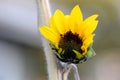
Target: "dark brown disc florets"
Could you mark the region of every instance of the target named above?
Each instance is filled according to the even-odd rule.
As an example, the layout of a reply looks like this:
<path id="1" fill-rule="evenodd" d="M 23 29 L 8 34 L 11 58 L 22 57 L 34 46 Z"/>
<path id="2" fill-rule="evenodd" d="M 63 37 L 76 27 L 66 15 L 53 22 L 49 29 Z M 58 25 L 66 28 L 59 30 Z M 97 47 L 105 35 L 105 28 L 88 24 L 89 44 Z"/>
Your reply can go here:
<path id="1" fill-rule="evenodd" d="M 66 34 L 62 35 L 61 33 L 60 37 L 61 35 L 61 39 L 60 39 L 58 47 L 61 48 L 63 48 L 61 49 L 65 52 L 59 55 L 67 61 L 64 62 L 71 62 L 76 63 L 74 61 L 76 60 L 77 56 L 73 51 L 74 50 L 75 50 L 82 54 L 83 52 L 81 49 L 81 47 L 83 43 L 79 36 L 80 35 L 76 33 L 74 34 L 70 31 L 69 30 Z"/>

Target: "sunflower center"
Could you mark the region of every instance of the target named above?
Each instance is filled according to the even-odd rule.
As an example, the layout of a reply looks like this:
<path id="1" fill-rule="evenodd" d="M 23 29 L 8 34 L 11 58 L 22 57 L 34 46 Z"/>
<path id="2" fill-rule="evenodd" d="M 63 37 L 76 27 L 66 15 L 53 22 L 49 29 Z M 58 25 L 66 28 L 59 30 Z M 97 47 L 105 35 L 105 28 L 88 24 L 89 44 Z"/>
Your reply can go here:
<path id="1" fill-rule="evenodd" d="M 71 31 L 68 31 L 66 34 L 62 35 L 63 34 L 60 35 L 61 37 L 59 44 L 59 47 L 63 49 L 64 50 L 64 54 L 61 54 L 61 56 L 67 59 L 75 59 L 76 58 L 76 54 L 72 51 L 74 50 L 77 50 L 78 52 L 83 53 L 83 51 L 81 49 L 82 43 L 83 45 L 81 38 L 80 40 L 79 34 L 75 33 L 74 35 Z"/>

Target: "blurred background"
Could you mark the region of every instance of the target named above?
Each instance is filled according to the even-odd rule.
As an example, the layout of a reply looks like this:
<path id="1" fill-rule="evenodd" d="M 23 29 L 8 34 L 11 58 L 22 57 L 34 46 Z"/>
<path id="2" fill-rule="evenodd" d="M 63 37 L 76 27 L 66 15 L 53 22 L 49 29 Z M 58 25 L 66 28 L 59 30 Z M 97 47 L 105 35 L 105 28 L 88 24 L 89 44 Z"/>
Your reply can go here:
<path id="1" fill-rule="evenodd" d="M 38 18 L 37 11 L 37 7 L 36 0 L 0 0 L 0 80 L 47 80 L 47 78 L 46 63 L 44 54 L 42 50 L 41 42 L 41 38 L 40 34 L 38 30 L 37 22 Z M 83 64 L 78 64 L 79 71 L 81 79 L 82 80 L 120 80 L 120 36 L 119 38 L 120 32 L 120 21 L 120 10 L 119 5 L 120 1 L 118 0 L 50 0 L 51 7 L 52 11 L 53 14 L 56 9 L 61 9 L 65 14 L 69 14 L 72 8 L 77 4 L 79 4 L 83 13 L 84 19 L 93 14 L 99 14 L 99 24 L 96 31 L 95 30 L 96 35 L 94 39 L 94 43 L 93 47 L 97 55 L 89 60 Z M 45 25 L 42 21 L 44 14 L 43 15 L 41 11 L 41 14 L 38 15 L 42 18 L 40 18 L 40 23 L 41 25 Z M 69 80 L 74 80 L 71 76 Z"/>

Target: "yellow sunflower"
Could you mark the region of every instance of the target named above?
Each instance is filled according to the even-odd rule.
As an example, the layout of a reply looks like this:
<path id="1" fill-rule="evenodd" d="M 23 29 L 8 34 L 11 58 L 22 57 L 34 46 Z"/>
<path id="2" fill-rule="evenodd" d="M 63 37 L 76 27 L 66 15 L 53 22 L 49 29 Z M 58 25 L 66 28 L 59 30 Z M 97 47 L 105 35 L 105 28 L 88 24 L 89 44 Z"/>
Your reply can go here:
<path id="1" fill-rule="evenodd" d="M 64 13 L 60 10 L 56 10 L 53 16 L 51 16 L 50 21 L 50 25 L 48 26 L 40 26 L 39 29 L 41 33 L 44 37 L 50 41 L 50 45 L 53 50 L 55 50 L 55 54 L 57 57 L 59 59 L 64 62 L 73 63 L 77 63 L 86 61 L 87 58 L 91 57 L 95 54 L 92 48 L 93 38 L 96 35 L 92 33 L 95 30 L 98 23 L 98 20 L 95 19 L 99 16 L 96 14 L 91 16 L 84 20 L 83 21 L 83 16 L 81 11 L 78 5 L 76 5 L 72 10 L 70 14 L 71 15 L 64 15 Z"/>

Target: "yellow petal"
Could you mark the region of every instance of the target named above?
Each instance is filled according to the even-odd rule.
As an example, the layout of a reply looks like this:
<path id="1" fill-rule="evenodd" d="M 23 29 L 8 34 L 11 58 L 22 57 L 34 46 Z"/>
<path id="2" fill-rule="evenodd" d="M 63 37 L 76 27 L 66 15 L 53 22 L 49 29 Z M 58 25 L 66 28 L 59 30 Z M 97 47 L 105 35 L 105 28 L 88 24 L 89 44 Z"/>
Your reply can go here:
<path id="1" fill-rule="evenodd" d="M 58 34 L 59 32 L 56 27 L 55 20 L 54 22 L 54 18 L 55 17 L 51 16 L 50 21 L 50 28 L 54 29 Z"/>
<path id="2" fill-rule="evenodd" d="M 42 35 L 46 38 L 53 43 L 58 43 L 59 41 L 59 34 L 53 30 L 46 26 L 42 26 L 40 27 L 39 28 L 39 29 Z"/>
<path id="3" fill-rule="evenodd" d="M 83 32 L 79 34 L 82 34 L 82 38 L 85 39 L 86 38 L 93 33 L 93 32 L 96 28 L 98 23 L 97 19 L 96 21 L 93 21 L 89 24 L 86 23 L 86 29 L 83 30 L 85 31 L 81 31 Z"/>
<path id="4" fill-rule="evenodd" d="M 69 18 L 69 27 L 72 32 L 73 33 L 77 33 L 78 31 L 78 27 L 79 27 L 75 20 L 71 18 L 70 20 Z"/>
<path id="5" fill-rule="evenodd" d="M 69 21 L 70 17 L 69 15 L 65 15 L 65 24 L 64 29 L 65 27 L 65 33 L 69 31 L 70 31 L 70 26 L 71 26 Z"/>
<path id="6" fill-rule="evenodd" d="M 86 36 L 90 34 L 96 29 L 98 22 L 99 21 L 95 20 L 98 16 L 99 15 L 93 15 L 89 17 L 85 20 L 85 21 L 80 24 L 79 26 L 81 26 L 80 30 L 82 30 L 78 33 L 81 34 L 82 38 L 84 36 Z"/>
<path id="7" fill-rule="evenodd" d="M 96 18 L 99 16 L 96 14 L 94 15 L 93 15 L 89 17 L 85 20 L 84 19 L 84 23 L 86 23 L 96 20 Z"/>
<path id="8" fill-rule="evenodd" d="M 73 19 L 78 22 L 81 22 L 83 19 L 82 13 L 80 8 L 77 4 L 72 10 L 70 15 L 72 18 Z"/>
<path id="9" fill-rule="evenodd" d="M 78 5 L 76 5 L 72 10 L 70 16 L 70 24 L 71 24 L 70 28 L 73 33 L 77 32 L 78 30 L 78 25 L 81 21 L 82 23 L 83 18 L 82 13 Z"/>
<path id="10" fill-rule="evenodd" d="M 99 21 L 95 20 L 98 16 L 99 15 L 93 15 L 89 17 L 85 20 L 84 19 L 83 25 L 84 23 L 84 30 L 87 30 L 85 29 L 91 28 L 92 24 L 96 24 L 96 26 L 98 22 Z M 92 27 L 95 29 L 96 27 L 97 26 Z"/>
<path id="11" fill-rule="evenodd" d="M 56 27 L 60 34 L 64 34 L 65 33 L 64 22 L 64 15 L 60 10 L 56 10 L 56 11 L 53 16 Z"/>
<path id="12" fill-rule="evenodd" d="M 82 47 L 81 45 L 81 48 L 84 52 L 81 54 L 84 55 L 87 53 L 87 48 L 84 44 Z"/>
<path id="13" fill-rule="evenodd" d="M 78 26 L 77 33 L 78 33 L 80 38 L 83 38 L 84 37 L 84 33 L 83 29 L 84 25 L 83 22 L 79 23 Z"/>
<path id="14" fill-rule="evenodd" d="M 90 43 L 91 45 L 93 41 L 93 37 L 96 35 L 94 34 L 90 34 L 92 35 L 87 36 L 85 40 L 83 40 L 83 45 L 86 45 L 84 46 L 89 47 Z"/>
<path id="15" fill-rule="evenodd" d="M 95 35 L 96 34 L 92 34 L 88 36 L 87 36 L 85 40 L 83 40 L 83 44 L 81 48 L 81 49 L 86 52 L 82 53 L 85 55 L 85 54 L 87 51 L 88 47 L 90 47 L 90 46 L 93 42 L 93 38 Z"/>
<path id="16" fill-rule="evenodd" d="M 55 22 L 53 16 L 51 16 L 50 19 L 50 28 L 56 28 Z"/>
<path id="17" fill-rule="evenodd" d="M 98 22 L 99 21 L 95 21 L 91 22 L 91 25 L 87 25 L 91 27 L 88 27 L 85 31 L 85 36 L 89 35 L 90 34 L 96 29 Z"/>

